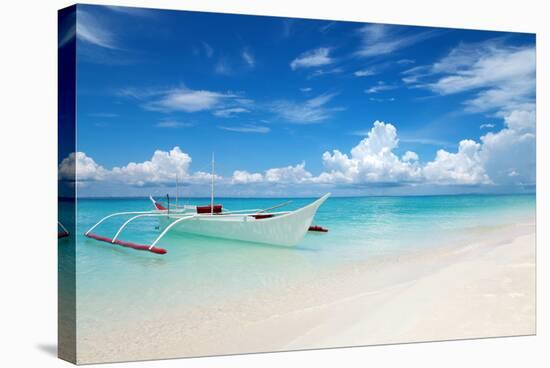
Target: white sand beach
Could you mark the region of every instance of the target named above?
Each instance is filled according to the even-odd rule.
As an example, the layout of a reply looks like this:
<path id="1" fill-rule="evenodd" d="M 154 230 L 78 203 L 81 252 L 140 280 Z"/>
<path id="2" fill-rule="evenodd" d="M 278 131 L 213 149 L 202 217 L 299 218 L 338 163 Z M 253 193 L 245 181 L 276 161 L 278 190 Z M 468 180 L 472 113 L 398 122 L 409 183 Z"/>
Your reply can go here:
<path id="1" fill-rule="evenodd" d="M 172 306 L 173 313 L 158 319 L 149 319 L 144 312 L 144 320 L 137 324 L 119 323 L 78 332 L 78 362 L 116 361 L 288 350 L 502 336 L 536 334 L 535 305 L 535 218 L 526 222 L 504 226 L 471 229 L 467 242 L 444 245 L 404 254 L 381 257 L 329 272 L 322 277 L 300 280 L 285 289 L 271 290 L 249 297 L 191 309 L 184 306 Z"/>

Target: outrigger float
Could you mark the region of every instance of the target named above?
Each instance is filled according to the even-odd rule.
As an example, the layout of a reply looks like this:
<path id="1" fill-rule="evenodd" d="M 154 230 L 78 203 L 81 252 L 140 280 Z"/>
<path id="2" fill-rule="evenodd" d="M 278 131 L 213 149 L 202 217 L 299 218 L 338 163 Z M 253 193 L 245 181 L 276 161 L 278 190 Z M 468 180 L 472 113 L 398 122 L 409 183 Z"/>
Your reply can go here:
<path id="1" fill-rule="evenodd" d="M 60 239 L 68 237 L 70 234 L 68 230 L 64 227 L 62 223 L 58 221 L 58 239 Z"/>
<path id="2" fill-rule="evenodd" d="M 219 238 L 285 246 L 293 246 L 300 242 L 308 231 L 326 232 L 328 230 L 319 226 L 312 226 L 313 219 L 318 209 L 331 194 L 328 193 L 308 205 L 293 211 L 272 211 L 290 203 L 290 201 L 265 209 L 255 209 L 232 211 L 225 211 L 221 204 L 214 204 L 214 175 L 212 175 L 211 204 L 204 206 L 171 206 L 168 198 L 167 207 L 158 202 L 150 196 L 154 209 L 149 211 L 138 211 L 114 213 L 104 217 L 84 233 L 89 238 L 138 250 L 144 250 L 159 254 L 166 254 L 166 250 L 156 246 L 168 232 L 187 233 Z M 155 240 L 149 245 L 138 244 L 118 239 L 122 232 L 129 224 L 136 220 L 154 217 L 159 219 L 161 231 Z M 112 238 L 105 237 L 92 232 L 100 225 L 109 219 L 124 216 L 129 216 Z"/>

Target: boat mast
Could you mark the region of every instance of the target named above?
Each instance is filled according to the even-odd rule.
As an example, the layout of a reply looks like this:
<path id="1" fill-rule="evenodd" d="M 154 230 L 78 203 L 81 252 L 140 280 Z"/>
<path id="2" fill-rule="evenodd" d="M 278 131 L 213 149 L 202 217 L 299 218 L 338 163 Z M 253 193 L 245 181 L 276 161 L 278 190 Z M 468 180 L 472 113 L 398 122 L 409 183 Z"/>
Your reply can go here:
<path id="1" fill-rule="evenodd" d="M 178 179 L 178 175 L 176 172 L 176 210 L 178 207 L 179 194 Z"/>
<path id="2" fill-rule="evenodd" d="M 211 215 L 213 215 L 214 211 L 214 174 L 215 170 L 214 157 L 214 153 L 212 153 L 212 163 L 211 182 Z"/>

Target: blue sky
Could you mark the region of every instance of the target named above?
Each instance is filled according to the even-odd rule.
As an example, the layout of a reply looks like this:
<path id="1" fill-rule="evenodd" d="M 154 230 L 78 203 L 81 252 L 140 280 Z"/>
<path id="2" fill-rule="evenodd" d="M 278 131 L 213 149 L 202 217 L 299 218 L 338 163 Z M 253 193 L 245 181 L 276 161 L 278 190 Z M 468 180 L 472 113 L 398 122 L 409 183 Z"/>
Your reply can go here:
<path id="1" fill-rule="evenodd" d="M 535 35 L 526 34 L 221 14 L 77 5 L 77 91 L 78 151 L 59 165 L 61 170 L 76 164 L 81 195 L 139 195 L 172 192 L 176 173 L 190 195 L 207 195 L 211 154 L 216 154 L 219 195 L 316 195 L 329 190 L 339 195 L 533 192 L 535 179 Z"/>

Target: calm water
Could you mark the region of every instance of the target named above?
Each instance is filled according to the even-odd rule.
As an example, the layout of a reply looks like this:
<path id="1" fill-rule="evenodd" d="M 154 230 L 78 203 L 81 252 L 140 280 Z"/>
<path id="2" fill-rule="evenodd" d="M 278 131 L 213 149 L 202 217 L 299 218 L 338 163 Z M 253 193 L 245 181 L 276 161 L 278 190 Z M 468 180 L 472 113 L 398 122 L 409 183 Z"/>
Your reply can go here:
<path id="1" fill-rule="evenodd" d="M 326 234 L 310 233 L 295 249 L 186 235 L 166 236 L 158 245 L 168 250 L 166 256 L 137 251 L 92 240 L 80 235 L 101 218 L 113 212 L 149 210 L 151 206 L 149 199 L 81 199 L 78 203 L 77 284 L 78 317 L 82 327 L 101 322 L 165 313 L 181 306 L 197 306 L 214 303 L 226 298 L 233 298 L 274 287 L 284 287 L 291 284 L 294 279 L 305 275 L 310 277 L 324 270 L 377 256 L 438 245 L 467 236 L 469 228 L 514 223 L 535 215 L 535 195 L 455 196 L 329 198 L 317 213 L 314 223 L 329 228 Z M 119 238 L 149 245 L 159 233 L 156 219 L 144 219 L 129 226 Z M 285 198 L 269 199 L 242 199 L 228 198 L 217 200 L 228 209 L 265 208 L 284 202 Z M 118 219 L 101 225 L 94 232 L 111 238 L 124 219 Z M 313 199 L 292 199 L 292 203 L 283 209 L 290 210 L 310 203 Z M 208 205 L 209 199 L 194 199 L 188 203 Z"/>

